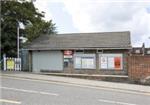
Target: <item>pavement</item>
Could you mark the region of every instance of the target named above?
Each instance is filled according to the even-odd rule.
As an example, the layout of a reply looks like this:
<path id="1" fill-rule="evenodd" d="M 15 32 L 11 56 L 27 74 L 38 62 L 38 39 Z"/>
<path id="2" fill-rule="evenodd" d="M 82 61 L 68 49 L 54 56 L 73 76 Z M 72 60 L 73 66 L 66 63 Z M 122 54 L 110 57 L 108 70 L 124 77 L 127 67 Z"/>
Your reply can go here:
<path id="1" fill-rule="evenodd" d="M 82 87 L 98 88 L 105 88 L 105 89 L 107 88 L 116 90 L 120 90 L 120 91 L 122 90 L 127 91 L 138 92 L 150 94 L 150 86 L 139 85 L 133 84 L 122 83 L 108 82 L 103 81 L 89 80 L 76 78 L 66 77 L 53 76 L 47 75 L 38 74 L 26 72 L 1 72 L 1 75 L 4 76 L 19 78 L 30 79 L 35 80 L 48 81 L 61 83 L 65 83 L 75 85 L 84 86 Z"/>

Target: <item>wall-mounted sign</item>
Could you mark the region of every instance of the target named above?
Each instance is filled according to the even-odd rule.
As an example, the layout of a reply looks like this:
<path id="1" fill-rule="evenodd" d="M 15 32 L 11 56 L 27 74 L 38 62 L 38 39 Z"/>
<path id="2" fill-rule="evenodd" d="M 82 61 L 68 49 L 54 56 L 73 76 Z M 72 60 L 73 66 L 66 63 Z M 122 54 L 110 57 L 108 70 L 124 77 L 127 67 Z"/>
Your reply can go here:
<path id="1" fill-rule="evenodd" d="M 7 59 L 6 64 L 7 62 L 7 67 L 6 65 L 7 69 L 11 69 L 10 70 L 14 69 L 15 63 L 13 59 Z"/>
<path id="2" fill-rule="evenodd" d="M 65 50 L 64 53 L 64 58 L 72 58 L 73 56 L 73 51 L 69 50 Z"/>
<path id="3" fill-rule="evenodd" d="M 70 55 L 64 55 L 64 58 L 72 58 L 74 56 Z"/>
<path id="4" fill-rule="evenodd" d="M 64 53 L 64 55 L 67 55 L 65 56 L 69 55 L 73 55 L 73 51 L 69 50 L 65 50 Z"/>

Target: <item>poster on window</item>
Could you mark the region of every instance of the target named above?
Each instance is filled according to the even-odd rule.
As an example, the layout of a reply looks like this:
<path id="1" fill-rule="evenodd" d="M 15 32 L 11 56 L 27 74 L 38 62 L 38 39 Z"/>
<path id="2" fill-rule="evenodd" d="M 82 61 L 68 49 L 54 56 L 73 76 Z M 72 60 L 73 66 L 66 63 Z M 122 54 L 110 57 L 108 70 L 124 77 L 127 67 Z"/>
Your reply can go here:
<path id="1" fill-rule="evenodd" d="M 81 68 L 81 57 L 75 57 L 75 68 Z"/>
<path id="2" fill-rule="evenodd" d="M 101 57 L 100 60 L 100 65 L 101 69 L 107 69 L 107 57 Z"/>
<path id="3" fill-rule="evenodd" d="M 114 60 L 114 65 L 116 70 L 122 69 L 121 68 L 121 57 L 115 57 Z"/>
<path id="4" fill-rule="evenodd" d="M 93 69 L 95 68 L 94 62 L 94 58 L 92 57 L 87 58 L 89 57 L 85 58 L 82 58 L 82 68 Z"/>

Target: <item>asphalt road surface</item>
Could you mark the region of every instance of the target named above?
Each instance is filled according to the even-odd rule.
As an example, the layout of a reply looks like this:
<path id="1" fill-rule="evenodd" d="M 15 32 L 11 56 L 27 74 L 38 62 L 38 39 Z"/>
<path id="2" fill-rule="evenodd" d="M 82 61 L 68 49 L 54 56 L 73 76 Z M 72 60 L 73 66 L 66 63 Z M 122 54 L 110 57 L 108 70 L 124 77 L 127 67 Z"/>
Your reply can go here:
<path id="1" fill-rule="evenodd" d="M 1 87 L 0 85 L 1 92 L 0 103 L 3 105 L 150 105 L 150 95 L 146 94 L 141 94 L 137 92 L 138 93 L 126 92 L 114 91 L 110 89 L 96 88 L 77 86 L 68 84 L 42 81 L 38 80 L 37 81 L 33 80 L 26 79 L 22 79 L 10 77 L 1 77 Z"/>

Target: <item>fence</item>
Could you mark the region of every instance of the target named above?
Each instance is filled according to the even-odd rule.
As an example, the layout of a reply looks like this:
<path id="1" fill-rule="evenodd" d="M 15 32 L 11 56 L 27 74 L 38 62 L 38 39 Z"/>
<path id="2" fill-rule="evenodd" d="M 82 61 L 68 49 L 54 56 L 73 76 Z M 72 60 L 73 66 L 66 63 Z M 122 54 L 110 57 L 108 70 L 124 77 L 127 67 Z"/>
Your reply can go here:
<path id="1" fill-rule="evenodd" d="M 21 58 L 12 58 L 4 57 L 3 60 L 3 70 L 6 71 L 6 70 L 13 71 L 21 71 Z"/>

